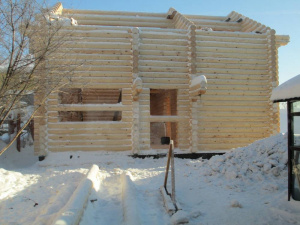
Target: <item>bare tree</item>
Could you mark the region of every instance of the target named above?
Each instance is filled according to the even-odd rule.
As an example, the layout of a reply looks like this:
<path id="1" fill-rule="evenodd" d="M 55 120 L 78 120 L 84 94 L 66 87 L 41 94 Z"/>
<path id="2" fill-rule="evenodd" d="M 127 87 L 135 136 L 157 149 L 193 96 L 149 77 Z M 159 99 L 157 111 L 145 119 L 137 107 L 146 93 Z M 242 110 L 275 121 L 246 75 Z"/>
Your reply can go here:
<path id="1" fill-rule="evenodd" d="M 35 108 L 17 135 L 20 135 L 22 129 L 26 127 L 39 109 L 44 103 L 48 95 L 60 87 L 68 82 L 68 78 L 72 72 L 69 61 L 64 65 L 56 65 L 47 62 L 57 56 L 56 51 L 71 39 L 72 33 L 70 28 L 67 29 L 70 33 L 63 29 L 67 21 L 57 17 L 54 12 L 48 9 L 40 1 L 32 0 L 0 0 L 0 127 L 5 122 L 12 111 L 23 107 L 20 103 L 22 99 L 29 93 L 33 93 L 37 96 L 35 99 Z M 11 145 L 16 138 L 14 138 L 5 148 L 0 151 L 0 155 Z M 64 35 L 59 35 L 60 31 L 64 30 Z M 59 74 L 52 72 L 60 70 Z"/>

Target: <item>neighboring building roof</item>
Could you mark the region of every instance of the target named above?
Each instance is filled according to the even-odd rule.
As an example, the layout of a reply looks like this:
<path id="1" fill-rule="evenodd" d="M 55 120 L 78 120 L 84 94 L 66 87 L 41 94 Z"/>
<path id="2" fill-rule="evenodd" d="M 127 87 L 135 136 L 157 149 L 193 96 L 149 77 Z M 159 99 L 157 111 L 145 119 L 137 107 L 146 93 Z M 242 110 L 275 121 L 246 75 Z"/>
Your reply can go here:
<path id="1" fill-rule="evenodd" d="M 298 98 L 300 99 L 300 74 L 296 76 L 282 84 L 275 88 L 272 93 L 271 98 L 272 101 L 277 102 L 285 101 Z"/>

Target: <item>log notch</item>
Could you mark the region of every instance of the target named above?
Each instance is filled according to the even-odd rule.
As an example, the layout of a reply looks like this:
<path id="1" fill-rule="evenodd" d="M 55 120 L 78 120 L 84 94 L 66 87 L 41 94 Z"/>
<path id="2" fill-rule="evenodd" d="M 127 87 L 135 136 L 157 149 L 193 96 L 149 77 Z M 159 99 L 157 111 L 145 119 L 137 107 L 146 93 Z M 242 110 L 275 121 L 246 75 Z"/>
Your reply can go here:
<path id="1" fill-rule="evenodd" d="M 273 124 L 272 127 L 273 134 L 279 133 L 280 129 L 280 124 L 279 105 L 277 104 L 273 104 L 273 103 L 270 99 L 272 92 L 273 89 L 278 86 L 279 82 L 278 71 L 278 50 L 276 46 L 276 41 L 275 30 L 272 29 L 267 31 L 268 49 L 268 62 L 269 68 L 268 66 L 269 79 L 270 79 L 269 83 L 270 87 L 269 98 L 269 104 L 271 116 L 270 117 L 270 123 Z"/>
<path id="2" fill-rule="evenodd" d="M 190 124 L 191 130 L 190 147 L 190 151 L 193 152 L 197 152 L 198 150 L 198 112 L 197 114 L 198 106 L 198 97 L 194 95 L 191 94 L 191 87 L 192 81 L 195 77 L 197 73 L 197 67 L 196 62 L 197 57 L 196 40 L 196 27 L 193 23 L 189 26 L 188 33 L 189 55 L 188 59 L 189 65 L 189 78 L 190 78 L 189 82 L 190 90 L 189 88 L 190 104 Z"/>
<path id="3" fill-rule="evenodd" d="M 34 150 L 35 155 L 41 156 L 42 157 L 46 156 L 48 151 L 48 109 L 47 111 L 48 105 L 48 99 L 45 100 L 46 96 L 47 98 L 46 93 L 35 93 L 34 97 L 34 101 L 35 107 L 39 107 L 39 108 L 34 117 Z M 62 4 L 59 2 L 54 5 L 50 11 L 50 14 L 55 15 L 61 15 L 62 13 L 63 8 Z M 46 65 L 42 63 L 41 67 L 41 69 L 46 70 Z M 29 43 L 32 44 L 38 44 L 33 41 Z M 39 85 L 47 87 L 47 85 L 43 84 Z M 38 19 L 38 14 L 37 17 Z"/>
<path id="4" fill-rule="evenodd" d="M 142 82 L 141 78 L 139 78 L 138 70 L 139 60 L 139 44 L 140 40 L 139 29 L 137 28 L 132 28 L 132 41 L 133 63 L 132 69 L 133 79 L 132 91 L 133 99 L 133 116 L 132 135 L 133 149 L 132 149 L 134 154 L 138 154 L 140 150 L 140 114 L 139 95 L 141 93 L 142 89 Z"/>
<path id="5" fill-rule="evenodd" d="M 187 30 L 192 25 L 194 25 L 195 24 L 186 17 L 180 13 L 175 10 L 174 8 L 170 8 L 168 12 L 167 18 L 171 19 L 173 20 L 175 25 L 175 29 L 183 29 Z"/>
<path id="6" fill-rule="evenodd" d="M 232 19 L 230 20 L 235 22 L 240 21 L 242 22 L 238 22 L 241 24 L 241 32 L 251 32 L 255 33 L 260 34 L 266 33 L 267 31 L 271 29 L 271 28 L 261 24 L 256 21 L 238 13 L 234 11 L 232 11 L 227 17 Z"/>

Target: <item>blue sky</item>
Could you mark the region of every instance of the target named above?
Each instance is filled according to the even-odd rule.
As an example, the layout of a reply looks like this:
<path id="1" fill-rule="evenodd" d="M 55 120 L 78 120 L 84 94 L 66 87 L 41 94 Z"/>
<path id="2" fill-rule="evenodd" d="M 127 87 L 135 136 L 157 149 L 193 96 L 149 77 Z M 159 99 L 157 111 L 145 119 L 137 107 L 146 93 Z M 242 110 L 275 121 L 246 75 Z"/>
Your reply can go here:
<path id="1" fill-rule="evenodd" d="M 279 47 L 279 80 L 280 84 L 293 77 L 300 74 L 300 0 L 209 0 L 151 0 L 104 0 L 66 0 L 62 1 L 64 8 L 85 9 L 97 10 L 147 12 L 167 12 L 170 7 L 174 8 L 178 11 L 183 14 L 210 15 L 217 16 L 227 16 L 231 11 L 235 11 L 244 15 L 276 30 L 276 34 L 290 35 L 290 42 L 287 46 Z M 50 2 L 56 3 L 51 0 Z"/>

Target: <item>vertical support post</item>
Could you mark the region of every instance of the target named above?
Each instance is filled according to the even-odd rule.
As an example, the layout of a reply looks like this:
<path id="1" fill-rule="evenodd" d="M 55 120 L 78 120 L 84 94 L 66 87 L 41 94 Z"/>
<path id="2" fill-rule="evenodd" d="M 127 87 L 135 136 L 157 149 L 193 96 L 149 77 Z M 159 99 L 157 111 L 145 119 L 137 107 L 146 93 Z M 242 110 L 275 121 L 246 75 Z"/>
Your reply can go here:
<path id="1" fill-rule="evenodd" d="M 174 153 L 173 148 L 174 150 L 174 144 L 173 140 L 170 141 L 171 157 L 171 168 L 172 184 L 172 191 L 171 198 L 174 204 L 175 205 L 176 205 L 175 190 L 175 170 L 174 157 Z"/>
<path id="2" fill-rule="evenodd" d="M 292 138 L 292 131 L 291 127 L 292 125 L 291 106 L 291 102 L 289 101 L 287 101 L 287 108 L 288 126 L 288 201 L 290 201 L 290 199 L 292 191 L 292 151 L 291 146 L 293 142 Z"/>

